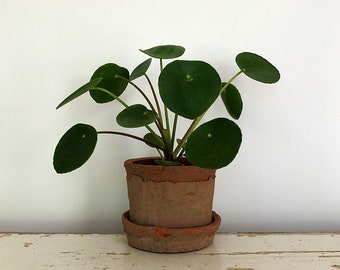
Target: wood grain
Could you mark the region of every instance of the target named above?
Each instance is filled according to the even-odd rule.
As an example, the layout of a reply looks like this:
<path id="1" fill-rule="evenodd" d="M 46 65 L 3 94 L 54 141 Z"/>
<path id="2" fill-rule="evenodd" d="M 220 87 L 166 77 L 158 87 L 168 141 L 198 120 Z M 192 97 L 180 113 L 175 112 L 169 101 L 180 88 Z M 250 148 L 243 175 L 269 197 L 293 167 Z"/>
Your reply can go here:
<path id="1" fill-rule="evenodd" d="M 140 251 L 128 246 L 125 236 L 120 234 L 14 234 L 0 234 L 0 269 L 8 269 L 23 270 L 58 269 L 62 270 L 69 269 L 89 270 L 96 269 L 108 270 L 133 269 L 178 270 L 185 269 L 196 270 L 200 269 L 231 270 L 310 270 L 316 269 L 325 270 L 340 269 L 340 233 L 304 233 L 300 234 L 288 233 L 247 234 L 243 233 L 221 233 L 216 235 L 213 245 L 205 249 L 195 252 L 179 254 L 158 254 Z"/>

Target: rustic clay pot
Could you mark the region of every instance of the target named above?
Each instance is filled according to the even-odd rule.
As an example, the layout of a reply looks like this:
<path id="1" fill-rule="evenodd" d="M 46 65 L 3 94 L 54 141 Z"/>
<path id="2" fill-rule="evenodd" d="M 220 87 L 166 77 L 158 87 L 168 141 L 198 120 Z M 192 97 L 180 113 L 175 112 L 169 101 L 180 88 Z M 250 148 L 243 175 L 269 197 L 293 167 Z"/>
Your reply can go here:
<path id="1" fill-rule="evenodd" d="M 129 213 L 123 215 L 123 223 L 130 245 L 145 250 L 157 252 L 182 252 L 200 249 L 210 244 L 219 225 L 220 219 L 217 214 L 213 214 L 212 209 L 215 179 L 215 170 L 198 168 L 189 164 L 180 166 L 165 166 L 154 164 L 154 158 L 141 158 L 127 160 L 124 164 L 127 174 L 127 180 L 128 194 L 130 205 Z M 148 230 L 148 235 L 139 235 L 131 228 L 136 228 L 137 232 Z M 165 230 L 170 237 L 163 237 L 159 238 L 159 232 Z M 208 234 L 204 236 L 204 240 L 199 240 L 197 237 L 203 232 Z M 179 243 L 187 243 L 186 247 L 179 246 Z M 152 233 L 151 227 L 158 232 Z M 150 242 L 151 248 L 145 245 Z M 187 237 L 194 237 L 191 241 Z M 137 237 L 134 241 L 131 237 Z M 176 242 L 170 242 L 176 238 Z M 189 230 L 180 231 L 186 228 Z M 151 241 L 152 237 L 157 238 Z M 186 240 L 180 240 L 181 237 Z M 211 230 L 215 230 L 213 234 Z M 200 234 L 196 234 L 199 230 Z"/>
<path id="2" fill-rule="evenodd" d="M 221 222 L 220 216 L 214 212 L 212 212 L 212 222 L 206 226 L 187 228 L 170 228 L 158 226 L 148 226 L 135 224 L 129 220 L 129 210 L 122 215 L 122 221 L 129 244 L 133 247 L 146 251 L 161 253 L 171 253 L 188 252 L 202 249 L 212 244 L 216 232 Z"/>

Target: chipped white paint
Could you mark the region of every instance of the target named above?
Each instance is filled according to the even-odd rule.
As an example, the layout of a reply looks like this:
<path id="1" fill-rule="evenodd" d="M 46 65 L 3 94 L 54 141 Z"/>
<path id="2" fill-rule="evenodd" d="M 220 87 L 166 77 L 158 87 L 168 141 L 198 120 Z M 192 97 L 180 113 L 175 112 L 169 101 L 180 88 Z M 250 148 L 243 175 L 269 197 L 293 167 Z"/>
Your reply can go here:
<path id="1" fill-rule="evenodd" d="M 187 269 L 194 270 L 203 269 L 226 270 L 320 270 L 333 270 L 340 269 L 340 233 L 293 234 L 286 233 L 282 234 L 216 234 L 214 244 L 207 248 L 196 252 L 181 254 L 157 254 L 140 251 L 128 246 L 124 235 L 112 234 L 0 234 L 0 269 L 30 270 L 51 269 L 58 269 L 62 270 L 69 269 L 90 270 L 97 269 L 105 270 L 136 269 L 175 270 Z"/>

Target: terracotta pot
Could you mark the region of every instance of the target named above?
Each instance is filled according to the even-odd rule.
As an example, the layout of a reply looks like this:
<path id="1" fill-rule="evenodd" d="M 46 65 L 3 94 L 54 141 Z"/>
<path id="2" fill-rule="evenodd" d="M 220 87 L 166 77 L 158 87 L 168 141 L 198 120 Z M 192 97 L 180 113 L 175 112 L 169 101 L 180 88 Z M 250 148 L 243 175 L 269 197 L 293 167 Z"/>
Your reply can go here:
<path id="1" fill-rule="evenodd" d="M 220 225 L 221 219 L 219 215 L 212 211 L 212 221 L 209 225 L 205 226 L 189 228 L 170 228 L 158 226 L 147 226 L 135 224 L 129 220 L 129 210 L 122 215 L 122 221 L 128 242 L 131 246 L 142 250 L 160 253 L 170 253 L 189 252 L 205 248 L 212 244 L 216 231 Z"/>
<path id="2" fill-rule="evenodd" d="M 147 228 L 154 226 L 163 230 L 168 230 L 189 228 L 208 227 L 214 224 L 215 232 L 209 236 L 204 236 L 209 243 L 208 238 L 212 238 L 218 227 L 219 223 L 213 217 L 212 209 L 215 179 L 215 170 L 198 168 L 189 164 L 180 166 L 162 166 L 154 163 L 154 158 L 140 158 L 127 160 L 124 164 L 127 174 L 127 183 L 130 206 L 129 214 L 125 218 L 123 224 L 127 225 L 127 219 L 132 228 L 131 224 L 143 226 Z M 128 236 L 129 244 L 141 249 L 158 252 L 175 252 L 190 251 L 190 248 L 184 248 L 178 247 L 176 251 L 163 251 L 164 247 L 159 251 L 154 247 L 158 245 L 159 239 L 155 240 L 152 248 L 145 247 L 145 236 L 138 236 L 143 238 L 143 248 Z M 200 243 L 198 247 L 191 247 L 192 251 L 202 248 Z M 131 236 L 131 231 L 124 227 L 127 234 Z M 171 244 L 166 244 L 167 250 L 171 250 Z M 192 242 L 199 242 L 196 235 Z M 187 237 L 192 234 L 186 232 Z M 149 238 L 146 242 L 150 242 Z M 188 242 L 187 238 L 184 242 Z"/>

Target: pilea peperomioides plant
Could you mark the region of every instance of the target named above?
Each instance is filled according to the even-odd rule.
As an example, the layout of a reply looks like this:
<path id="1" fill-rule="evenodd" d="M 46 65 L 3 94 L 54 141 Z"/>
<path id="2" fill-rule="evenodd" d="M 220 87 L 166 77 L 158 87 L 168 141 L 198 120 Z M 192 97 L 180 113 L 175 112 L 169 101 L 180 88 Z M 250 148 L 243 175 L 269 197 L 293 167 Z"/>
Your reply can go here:
<path id="1" fill-rule="evenodd" d="M 202 124 L 200 122 L 207 111 L 220 96 L 230 116 L 234 119 L 239 119 L 243 105 L 240 93 L 232 82 L 242 73 L 255 80 L 264 83 L 276 83 L 280 77 L 279 71 L 270 63 L 259 55 L 248 52 L 239 53 L 236 57 L 236 62 L 240 70 L 228 81 L 222 81 L 216 70 L 209 64 L 203 61 L 175 60 L 163 67 L 163 60 L 180 57 L 185 51 L 184 47 L 172 45 L 163 45 L 140 51 L 151 57 L 136 67 L 131 73 L 125 68 L 112 63 L 105 64 L 97 69 L 92 76 L 90 81 L 71 94 L 56 107 L 59 108 L 76 98 L 88 92 L 97 103 L 117 102 L 124 108 L 116 117 L 117 124 L 125 128 L 131 128 L 146 127 L 146 133 L 143 138 L 127 133 L 115 131 L 98 131 L 92 126 L 85 124 L 77 124 L 70 128 L 62 137 L 56 147 L 53 160 L 55 170 L 59 173 L 66 173 L 78 168 L 88 160 L 95 148 L 98 134 L 106 133 L 125 136 L 139 140 L 158 151 L 159 157 L 155 162 L 162 165 L 180 165 L 184 155 L 191 164 L 199 167 L 216 169 L 228 165 L 237 155 L 242 139 L 241 130 L 235 122 L 226 118 L 216 118 Z M 145 98 L 145 104 L 138 104 L 128 105 L 120 97 L 129 84 Z M 156 86 L 146 74 L 153 58 L 160 59 L 160 74 Z M 176 133 L 179 117 L 183 117 L 192 120 L 185 133 L 178 137 Z M 145 77 L 149 89 L 145 91 L 136 84 L 135 79 Z"/>

